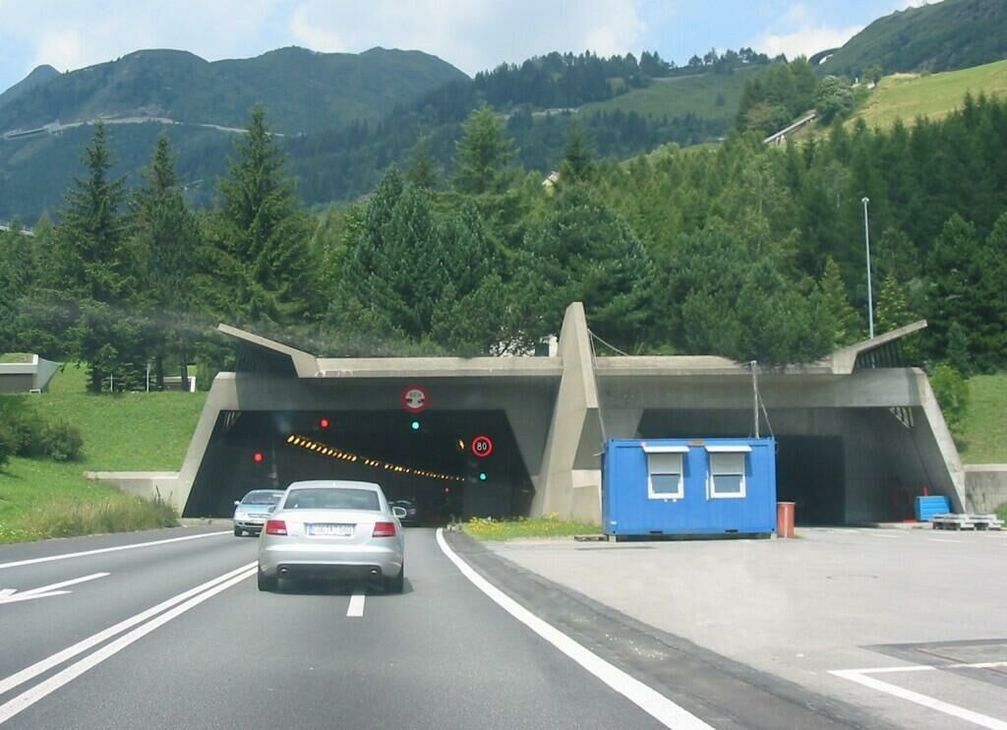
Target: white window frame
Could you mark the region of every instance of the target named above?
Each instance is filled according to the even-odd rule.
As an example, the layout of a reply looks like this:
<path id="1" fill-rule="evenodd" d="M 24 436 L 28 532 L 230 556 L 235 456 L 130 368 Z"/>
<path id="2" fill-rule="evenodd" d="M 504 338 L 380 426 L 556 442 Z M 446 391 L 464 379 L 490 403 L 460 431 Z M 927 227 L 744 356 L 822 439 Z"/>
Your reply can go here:
<path id="1" fill-rule="evenodd" d="M 709 461 L 709 467 L 707 477 L 707 499 L 745 499 L 747 495 L 747 481 L 748 461 L 747 456 L 752 450 L 750 446 L 742 444 L 735 445 L 709 445 L 705 447 L 708 453 Z M 714 469 L 714 460 L 717 454 L 727 454 L 740 455 L 742 460 L 740 491 L 736 492 L 717 492 L 716 479 L 717 473 Z M 737 471 L 721 471 L 722 475 L 737 475 Z"/>
<path id="2" fill-rule="evenodd" d="M 648 498 L 654 500 L 671 500 L 676 501 L 684 499 L 684 477 L 685 461 L 684 456 L 689 450 L 688 446 L 668 445 L 655 445 L 643 443 L 642 447 L 647 456 L 647 472 Z M 652 478 L 653 474 L 673 474 L 678 473 L 678 483 L 676 492 L 655 492 Z M 659 465 L 660 460 L 677 457 L 677 471 L 663 470 Z"/>

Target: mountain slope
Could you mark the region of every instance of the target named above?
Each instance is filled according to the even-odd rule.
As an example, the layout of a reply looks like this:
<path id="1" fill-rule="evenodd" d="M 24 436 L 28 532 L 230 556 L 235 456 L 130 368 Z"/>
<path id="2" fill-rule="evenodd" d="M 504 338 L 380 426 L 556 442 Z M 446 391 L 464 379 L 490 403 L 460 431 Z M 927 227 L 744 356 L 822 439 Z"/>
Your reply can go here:
<path id="1" fill-rule="evenodd" d="M 322 54 L 291 46 L 250 59 L 208 62 L 188 52 L 167 50 L 141 50 L 118 59 L 27 85 L 32 76 L 11 89 L 20 93 L 0 96 L 0 133 L 38 128 L 57 121 L 62 123 L 87 121 L 99 117 L 143 117 L 166 118 L 181 122 L 243 127 L 251 107 L 259 103 L 269 110 L 270 123 L 276 131 L 287 134 L 305 133 L 357 121 L 378 119 L 393 109 L 451 81 L 467 78 L 461 71 L 435 57 L 420 52 L 374 49 L 361 54 Z"/>
<path id="2" fill-rule="evenodd" d="M 1007 58 L 1007 3 L 1003 0 L 944 0 L 939 3 L 904 10 L 879 19 L 855 36 L 819 67 L 824 73 L 857 77 L 872 66 L 879 66 L 885 74 L 898 72 L 945 71 L 971 67 Z"/>
<path id="3" fill-rule="evenodd" d="M 0 96 L 0 107 L 29 91 L 48 82 L 61 74 L 53 67 L 49 65 L 42 65 L 37 67 L 25 78 L 5 91 Z"/>

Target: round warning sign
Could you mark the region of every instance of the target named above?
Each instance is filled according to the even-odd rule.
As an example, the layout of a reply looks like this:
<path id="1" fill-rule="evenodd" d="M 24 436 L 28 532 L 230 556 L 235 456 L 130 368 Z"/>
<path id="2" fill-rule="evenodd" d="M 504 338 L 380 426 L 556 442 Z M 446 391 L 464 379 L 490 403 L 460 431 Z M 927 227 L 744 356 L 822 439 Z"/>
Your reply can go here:
<path id="1" fill-rule="evenodd" d="M 429 403 L 429 397 L 424 387 L 420 385 L 409 385 L 403 390 L 400 400 L 402 406 L 408 413 L 420 413 L 428 407 Z"/>
<path id="2" fill-rule="evenodd" d="M 484 458 L 489 456 L 493 453 L 494 445 L 492 440 L 489 436 L 481 435 L 473 438 L 471 445 L 471 450 L 474 455 L 480 458 Z"/>

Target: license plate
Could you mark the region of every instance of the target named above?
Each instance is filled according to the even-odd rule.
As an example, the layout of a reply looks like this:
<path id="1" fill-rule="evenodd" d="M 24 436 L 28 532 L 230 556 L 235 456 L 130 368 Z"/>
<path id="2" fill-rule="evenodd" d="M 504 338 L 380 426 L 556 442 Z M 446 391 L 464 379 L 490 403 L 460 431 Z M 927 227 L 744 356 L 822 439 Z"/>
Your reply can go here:
<path id="1" fill-rule="evenodd" d="M 348 524 L 310 523 L 306 525 L 308 535 L 317 536 L 325 536 L 348 537 L 353 535 L 354 529 L 354 524 Z"/>

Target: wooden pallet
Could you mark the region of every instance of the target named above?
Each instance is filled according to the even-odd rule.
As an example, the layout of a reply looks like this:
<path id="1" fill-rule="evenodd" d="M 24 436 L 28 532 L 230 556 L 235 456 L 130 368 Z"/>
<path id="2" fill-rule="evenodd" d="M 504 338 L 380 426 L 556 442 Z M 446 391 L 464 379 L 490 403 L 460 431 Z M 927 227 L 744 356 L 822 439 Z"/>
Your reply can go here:
<path id="1" fill-rule="evenodd" d="M 958 514 L 948 513 L 940 515 L 934 515 L 931 519 L 933 529 L 952 530 L 1002 530 L 1005 523 L 994 514 Z"/>

